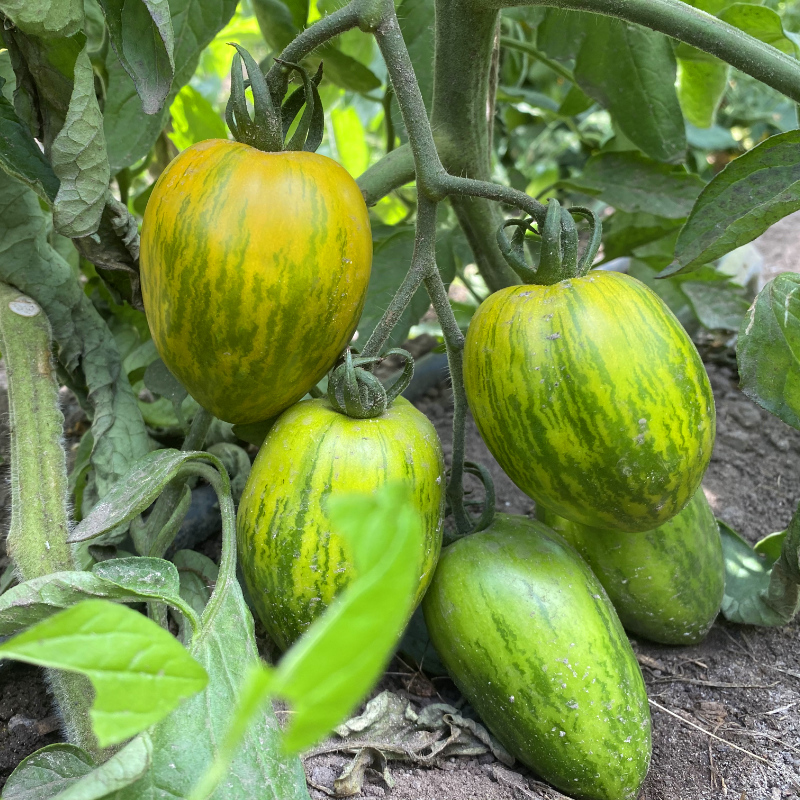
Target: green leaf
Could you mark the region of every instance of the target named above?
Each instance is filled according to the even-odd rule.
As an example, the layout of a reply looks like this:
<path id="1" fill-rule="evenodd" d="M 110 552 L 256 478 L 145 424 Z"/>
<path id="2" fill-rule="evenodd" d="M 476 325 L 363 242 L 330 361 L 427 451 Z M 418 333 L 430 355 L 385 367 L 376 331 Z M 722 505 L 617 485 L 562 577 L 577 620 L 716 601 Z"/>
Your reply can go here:
<path id="1" fill-rule="evenodd" d="M 20 762 L 8 779 L 3 790 L 3 800 L 50 800 L 91 772 L 96 766 L 91 756 L 80 748 L 70 744 L 58 743 L 42 748 Z"/>
<path id="2" fill-rule="evenodd" d="M 53 141 L 50 158 L 54 172 L 60 181 L 60 186 L 54 202 L 53 219 L 55 230 L 71 239 L 86 236 L 96 232 L 106 203 L 110 174 L 103 130 L 103 118 L 95 94 L 93 69 L 85 46 L 75 62 L 73 88 L 68 110 L 63 126 Z"/>
<path id="3" fill-rule="evenodd" d="M 324 62 L 324 74 L 331 82 L 347 90 L 363 93 L 367 93 L 381 86 L 381 81 L 370 69 L 360 62 L 343 52 L 330 42 L 318 48 L 316 52 Z"/>
<path id="4" fill-rule="evenodd" d="M 357 576 L 286 654 L 275 670 L 253 666 L 239 687 L 239 700 L 219 756 L 192 794 L 191 800 L 204 800 L 225 773 L 228 759 L 237 751 L 239 740 L 271 693 L 290 701 L 293 713 L 282 743 L 287 750 L 297 752 L 316 742 L 344 720 L 377 681 L 412 612 L 415 576 L 413 551 L 421 520 L 408 502 L 408 489 L 402 485 L 386 486 L 372 496 L 357 495 L 330 499 L 330 515 L 334 526 L 346 542 Z"/>
<path id="5" fill-rule="evenodd" d="M 651 160 L 634 151 L 602 153 L 589 159 L 581 175 L 568 181 L 562 181 L 561 185 L 599 197 L 606 203 L 619 210 L 631 213 L 644 212 L 669 219 L 681 219 L 688 215 L 703 187 L 703 182 L 698 176 L 687 173 L 682 167 L 674 167 Z"/>
<path id="6" fill-rule="evenodd" d="M 164 109 L 157 114 L 142 118 L 143 107 L 133 82 L 112 53 L 107 59 L 108 87 L 104 111 L 104 128 L 112 174 L 146 157 L 166 123 L 169 106 L 182 87 L 189 82 L 196 69 L 201 53 L 233 16 L 238 0 L 169 0 L 174 36 L 174 55 L 175 73 Z"/>
<path id="7" fill-rule="evenodd" d="M 177 568 L 169 561 L 153 558 L 131 557 L 110 560 L 96 564 L 90 573 L 75 571 L 54 573 L 27 581 L 10 589 L 0 597 L 0 637 L 14 634 L 90 597 L 134 603 L 151 600 L 164 602 L 181 610 L 186 609 L 179 593 L 179 580 Z"/>
<path id="8" fill-rule="evenodd" d="M 52 168 L 26 126 L 17 116 L 12 104 L 3 95 L 0 99 L 0 168 L 24 183 L 36 192 L 38 196 L 50 204 L 55 199 L 59 186 L 59 181 Z M 0 76 L 0 88 L 5 83 Z"/>
<path id="9" fill-rule="evenodd" d="M 774 562 L 756 553 L 753 548 L 725 523 L 718 520 L 721 534 L 726 573 L 724 594 L 721 610 L 726 619 L 735 623 L 771 626 L 778 626 L 786 624 L 786 620 L 764 603 L 764 597 L 769 587 L 771 569 Z"/>
<path id="10" fill-rule="evenodd" d="M 675 88 L 676 62 L 670 40 L 662 34 L 610 17 L 594 15 L 589 35 L 584 39 L 577 57 L 574 73 L 577 81 L 583 91 L 609 110 L 623 134 L 646 154 L 657 161 L 672 163 L 683 160 L 686 148 L 685 127 Z"/>
<path id="11" fill-rule="evenodd" d="M 355 179 L 364 172 L 369 165 L 370 154 L 364 127 L 355 108 L 350 106 L 334 108 L 330 115 L 339 161 Z"/>
<path id="12" fill-rule="evenodd" d="M 177 477 L 182 467 L 193 460 L 209 461 L 220 467 L 219 462 L 208 453 L 163 449 L 151 452 L 135 463 L 70 534 L 69 541 L 75 543 L 93 538 L 131 520 L 146 510 L 157 498 L 169 482 Z"/>
<path id="13" fill-rule="evenodd" d="M 549 8 L 546 12 L 544 19 L 537 29 L 537 47 L 551 58 L 563 61 L 575 59 L 585 38 L 593 29 L 597 16 L 586 12 Z"/>
<path id="14" fill-rule="evenodd" d="M 81 673 L 89 678 L 96 693 L 90 714 L 100 747 L 122 742 L 162 719 L 185 699 L 203 689 L 209 680 L 206 672 L 170 634 L 142 615 L 121 605 L 103 600 L 86 600 L 68 609 L 60 612 L 0 645 L 0 657 L 11 658 L 46 667 Z"/>
<path id="15" fill-rule="evenodd" d="M 781 18 L 777 12 L 768 7 L 749 3 L 733 3 L 717 15 L 722 20 L 742 30 L 751 36 L 764 42 L 789 55 L 795 56 L 795 45 L 785 34 Z"/>
<path id="16" fill-rule="evenodd" d="M 710 330 L 738 331 L 750 304 L 749 294 L 746 289 L 727 280 L 708 282 L 690 281 L 681 282 L 681 289 L 690 302 L 697 317 L 704 327 Z"/>
<path id="17" fill-rule="evenodd" d="M 170 113 L 172 120 L 172 130 L 168 135 L 178 149 L 183 150 L 200 141 L 217 138 L 222 139 L 228 139 L 227 129 L 223 120 L 208 101 L 195 89 L 187 83 L 181 90 L 175 98 L 170 108 Z"/>
<path id="18" fill-rule="evenodd" d="M 334 527 L 346 542 L 358 578 L 331 605 L 328 610 L 286 654 L 276 670 L 272 690 L 291 704 L 294 713 L 284 738 L 287 750 L 298 752 L 320 739 L 351 712 L 378 679 L 411 614 L 415 582 L 413 551 L 421 520 L 408 502 L 408 489 L 403 486 L 387 486 L 370 498 L 362 496 L 330 498 L 329 513 Z"/>
<path id="19" fill-rule="evenodd" d="M 279 53 L 285 48 L 300 31 L 301 25 L 297 24 L 290 6 L 280 0 L 252 0 L 253 9 L 260 29 L 264 39 L 272 51 Z"/>
<path id="20" fill-rule="evenodd" d="M 44 37 L 70 37 L 81 29 L 84 17 L 82 0 L 0 0 L 0 11 L 12 21 L 14 25 L 27 34 Z"/>
<path id="21" fill-rule="evenodd" d="M 253 620 L 233 574 L 226 566 L 221 566 L 219 582 L 203 616 L 203 633 L 194 639 L 189 650 L 210 676 L 205 691 L 190 698 L 153 729 L 153 766 L 140 781 L 120 793 L 114 800 L 182 800 L 189 797 L 193 786 L 215 760 L 230 729 L 245 680 L 259 660 L 255 641 Z M 271 708 L 267 704 L 247 729 L 244 739 L 235 750 L 222 787 L 212 796 L 216 800 L 309 800 L 301 761 L 280 753 L 280 729 Z"/>
<path id="22" fill-rule="evenodd" d="M 786 538 L 788 531 L 782 531 L 770 534 L 758 541 L 753 548 L 756 553 L 774 562 L 780 557 L 782 546 Z"/>
<path id="23" fill-rule="evenodd" d="M 95 483 L 93 491 L 101 495 L 127 470 L 128 466 L 150 449 L 150 442 L 130 384 L 121 368 L 119 352 L 107 325 L 92 304 L 72 268 L 48 243 L 49 226 L 34 192 L 0 171 L 0 279 L 15 286 L 42 306 L 52 327 L 59 350 L 59 360 L 77 388 L 85 391 L 94 410 L 92 425 L 94 448 L 92 455 Z"/>
<path id="24" fill-rule="evenodd" d="M 175 68 L 173 56 L 174 37 L 168 0 L 99 0 L 105 16 L 111 43 L 121 63 L 132 79 L 141 99 L 144 113 L 151 116 L 161 109 L 170 90 Z"/>
<path id="25" fill-rule="evenodd" d="M 727 88 L 729 68 L 727 64 L 710 62 L 678 59 L 678 96 L 683 114 L 687 121 L 699 128 L 707 129 L 713 125 L 715 115 Z"/>
<path id="26" fill-rule="evenodd" d="M 663 274 L 667 275 L 692 271 L 755 239 L 777 221 L 800 208 L 800 131 L 792 131 L 771 137 L 728 164 L 702 191 L 677 242 L 674 264 Z"/>
<path id="27" fill-rule="evenodd" d="M 639 247 L 659 240 L 672 233 L 681 227 L 682 220 L 671 219 L 646 212 L 631 213 L 618 210 L 603 222 L 603 240 L 604 262 L 625 256 L 630 256 Z"/>
<path id="28" fill-rule="evenodd" d="M 110 793 L 126 787 L 140 778 L 151 764 L 152 741 L 145 735 L 135 739 L 101 765 L 95 768 L 89 756 L 79 748 L 64 744 L 51 745 L 38 751 L 23 761 L 14 772 L 6 784 L 3 795 L 4 800 L 102 800 L 109 797 Z"/>
<path id="29" fill-rule="evenodd" d="M 794 428 L 800 430 L 800 275 L 793 273 L 783 273 L 771 281 L 761 290 L 741 325 L 737 345 L 737 358 L 742 391 L 752 400 Z"/>

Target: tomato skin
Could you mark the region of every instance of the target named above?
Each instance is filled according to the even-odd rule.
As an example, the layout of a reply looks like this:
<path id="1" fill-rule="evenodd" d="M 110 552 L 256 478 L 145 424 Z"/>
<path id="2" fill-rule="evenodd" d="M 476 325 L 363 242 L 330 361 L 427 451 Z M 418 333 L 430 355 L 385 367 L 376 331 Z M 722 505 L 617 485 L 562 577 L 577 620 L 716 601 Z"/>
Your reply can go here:
<path id="1" fill-rule="evenodd" d="M 443 527 L 445 480 L 443 453 L 435 429 L 427 418 L 400 396 L 379 418 L 356 420 L 334 411 L 326 399 L 304 400 L 284 412 L 270 430 L 253 465 L 237 512 L 237 536 L 240 562 L 247 589 L 261 621 L 280 648 L 287 649 L 353 579 L 355 569 L 348 563 L 340 536 L 332 531 L 325 504 L 328 497 L 355 492 L 370 493 L 388 483 L 402 481 L 410 487 L 412 502 L 424 521 L 419 547 L 419 585 L 415 601 L 419 603 L 433 575 L 441 547 Z"/>
<path id="2" fill-rule="evenodd" d="M 157 182 L 145 211 L 141 241 L 141 282 L 146 313 L 156 347 L 166 365 L 201 405 L 226 422 L 247 423 L 272 418 L 300 398 L 327 373 L 351 338 L 361 314 L 371 271 L 372 243 L 367 207 L 355 182 L 341 166 L 326 157 L 306 152 L 266 153 L 235 141 L 209 140 L 191 146 L 172 161 Z"/>
<path id="3" fill-rule="evenodd" d="M 547 286 L 514 286 L 495 293 L 484 301 L 470 323 L 464 350 L 464 381 L 469 404 L 483 439 L 504 470 L 521 489 L 547 509 L 567 519 L 589 526 L 627 531 L 647 531 L 659 526 L 680 512 L 697 491 L 712 453 L 715 429 L 715 408 L 709 380 L 697 351 L 682 326 L 657 295 L 635 279 L 616 273 L 593 271 L 586 276 Z"/>

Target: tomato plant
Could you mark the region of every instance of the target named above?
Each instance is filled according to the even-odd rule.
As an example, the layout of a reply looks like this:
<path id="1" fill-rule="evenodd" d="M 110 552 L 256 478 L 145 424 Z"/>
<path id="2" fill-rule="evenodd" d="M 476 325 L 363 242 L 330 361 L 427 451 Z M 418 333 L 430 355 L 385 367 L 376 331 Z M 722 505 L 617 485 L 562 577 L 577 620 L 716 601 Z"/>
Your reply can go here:
<path id="1" fill-rule="evenodd" d="M 473 3 L 462 0 L 354 0 L 344 5 L 274 0 L 169 0 L 162 2 L 0 0 L 0 338 L 10 382 L 12 517 L 0 603 L 0 654 L 44 666 L 70 741 L 24 759 L 8 782 L 7 793 L 231 800 L 309 797 L 298 753 L 335 728 L 374 685 L 430 579 L 425 612 L 441 658 L 494 735 L 563 791 L 591 798 L 635 796 L 650 760 L 649 719 L 641 675 L 602 583 L 629 629 L 666 642 L 704 636 L 718 607 L 733 622 L 778 626 L 792 620 L 800 603 L 800 516 L 754 548 L 726 527 L 719 536 L 698 491 L 715 435 L 713 403 L 700 355 L 731 358 L 735 335 L 744 391 L 787 423 L 798 428 L 796 279 L 783 275 L 756 294 L 746 244 L 799 205 L 794 180 L 798 159 L 796 11 L 780 0 L 757 3 L 587 0 Z M 394 383 L 384 369 L 416 325 L 443 342 L 453 393 L 453 443 L 442 449 L 431 424 L 399 396 L 415 369 L 410 358 Z M 586 559 L 540 523 L 496 517 L 488 468 L 464 460 L 468 398 L 483 436 L 503 468 Z M 249 594 L 264 625 L 287 651 L 276 666 L 260 664 L 253 616 L 237 580 L 237 545 Z M 68 475 L 58 388 L 86 413 Z M 190 547 L 198 515 L 222 532 L 218 563 Z M 569 666 L 573 648 L 603 674 L 603 692 Z M 268 699 L 283 698 L 295 713 L 283 733 Z M 542 676 L 548 658 L 564 665 L 562 686 Z M 702 561 L 709 569 L 701 591 L 684 573 Z M 629 716 L 597 716 L 596 704 L 622 705 Z M 483 498 L 464 494 L 466 474 L 484 484 Z M 591 696 L 594 707 L 558 692 L 565 688 Z M 367 769 L 363 752 L 348 775 Z M 356 487 L 376 496 L 346 497 Z"/>

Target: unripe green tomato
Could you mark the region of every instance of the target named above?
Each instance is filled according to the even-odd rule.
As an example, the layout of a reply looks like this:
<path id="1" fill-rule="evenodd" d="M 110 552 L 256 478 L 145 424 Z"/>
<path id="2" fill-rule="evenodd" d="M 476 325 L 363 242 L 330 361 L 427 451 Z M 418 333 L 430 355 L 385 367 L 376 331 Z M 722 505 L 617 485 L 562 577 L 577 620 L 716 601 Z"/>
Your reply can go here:
<path id="1" fill-rule="evenodd" d="M 613 608 L 600 583 L 574 549 L 542 523 L 522 517 L 499 514 L 487 530 L 463 538 L 444 549 L 432 583 L 422 603 L 429 636 L 451 677 L 487 726 L 510 753 L 569 796 L 591 800 L 634 800 L 648 770 L 651 752 L 651 723 L 645 686 L 636 658 Z"/>
<path id="2" fill-rule="evenodd" d="M 423 521 L 419 546 L 419 583 L 415 602 L 419 603 L 431 579 L 441 549 L 445 492 L 444 459 L 437 433 L 427 418 L 403 398 L 397 398 L 380 417 L 358 420 L 334 411 L 326 399 L 304 400 L 284 412 L 270 430 L 253 465 L 237 513 L 237 537 L 244 582 L 263 624 L 279 647 L 286 650 L 352 580 L 356 572 L 347 560 L 341 537 L 332 530 L 325 501 L 330 497 L 357 492 L 371 493 L 387 483 L 402 482 L 410 487 L 412 500 Z"/>
<path id="3" fill-rule="evenodd" d="M 367 208 L 357 184 L 342 167 L 329 158 L 309 152 L 263 152 L 238 142 L 207 140 L 191 146 L 171 162 L 159 178 L 147 203 L 141 237 L 141 276 L 144 305 L 154 342 L 164 363 L 201 405 L 226 422 L 253 423 L 273 417 L 301 398 L 327 373 L 352 337 L 361 314 L 370 277 L 372 242 Z"/>
<path id="4" fill-rule="evenodd" d="M 695 644 L 704 638 L 718 614 L 724 594 L 725 567 L 718 525 L 701 488 L 679 514 L 652 531 L 634 533 L 592 528 L 568 521 L 537 505 L 537 517 L 565 538 L 586 560 L 606 590 L 624 627 L 630 632 L 660 643 L 676 645 Z"/>
<path id="5" fill-rule="evenodd" d="M 631 531 L 649 531 L 676 515 L 696 493 L 711 456 L 715 431 L 715 409 L 710 384 L 697 350 L 676 318 L 658 296 L 637 280 L 615 272 L 592 271 L 585 277 L 566 280 L 550 286 L 523 285 L 506 288 L 485 299 L 470 323 L 464 350 L 464 380 L 469 404 L 481 435 L 503 469 L 524 492 L 558 515 L 585 525 Z"/>

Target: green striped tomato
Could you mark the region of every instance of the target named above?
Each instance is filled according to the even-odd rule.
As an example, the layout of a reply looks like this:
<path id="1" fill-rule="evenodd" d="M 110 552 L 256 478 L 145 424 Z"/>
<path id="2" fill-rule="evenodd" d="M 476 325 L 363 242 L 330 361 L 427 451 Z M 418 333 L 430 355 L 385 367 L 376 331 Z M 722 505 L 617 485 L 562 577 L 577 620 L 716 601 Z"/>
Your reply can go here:
<path id="1" fill-rule="evenodd" d="M 417 604 L 421 599 L 431 579 L 441 549 L 445 482 L 443 455 L 436 431 L 426 417 L 403 398 L 397 398 L 385 413 L 376 418 L 356 420 L 334 411 L 326 399 L 302 401 L 284 412 L 270 430 L 256 458 L 241 499 L 237 517 L 239 556 L 245 582 L 261 621 L 276 643 L 284 650 L 298 638 L 353 578 L 354 568 L 347 561 L 341 537 L 332 531 L 325 504 L 329 496 L 354 492 L 370 493 L 389 482 L 405 482 L 410 486 L 415 507 L 424 520 L 423 535 L 419 543 L 419 582 Z"/>
<path id="2" fill-rule="evenodd" d="M 650 766 L 651 726 L 645 686 L 637 661 L 615 612 L 600 583 L 576 552 L 545 525 L 527 518 L 498 514 L 487 530 L 461 539 L 443 550 L 434 578 L 422 604 L 430 638 L 453 680 L 495 736 L 518 759 L 571 797 L 595 800 L 633 800 Z"/>
<path id="3" fill-rule="evenodd" d="M 263 152 L 237 142 L 210 139 L 188 148 L 169 164 L 156 183 L 145 212 L 141 240 L 141 282 L 146 313 L 156 347 L 165 364 L 201 405 L 223 420 L 236 423 L 258 422 L 274 416 L 295 402 L 323 377 L 352 337 L 361 313 L 370 276 L 372 245 L 367 209 L 359 189 L 348 173 L 331 159 L 308 152 Z"/>
<path id="4" fill-rule="evenodd" d="M 557 515 L 586 525 L 630 531 L 649 531 L 676 515 L 696 493 L 711 456 L 715 431 L 715 408 L 708 377 L 694 345 L 670 310 L 650 289 L 627 275 L 593 270 L 588 275 L 547 286 L 528 285 L 509 287 L 488 297 L 471 320 L 465 344 L 464 379 L 469 404 L 483 439 L 504 470 L 523 491 Z"/>
<path id="5" fill-rule="evenodd" d="M 606 590 L 624 627 L 631 632 L 660 643 L 676 645 L 695 644 L 704 638 L 718 614 L 724 594 L 725 567 L 718 525 L 701 487 L 686 507 L 672 519 L 652 531 L 634 533 L 592 528 L 568 521 L 542 508 L 537 508 L 537 517 L 571 543 L 587 562 Z"/>

